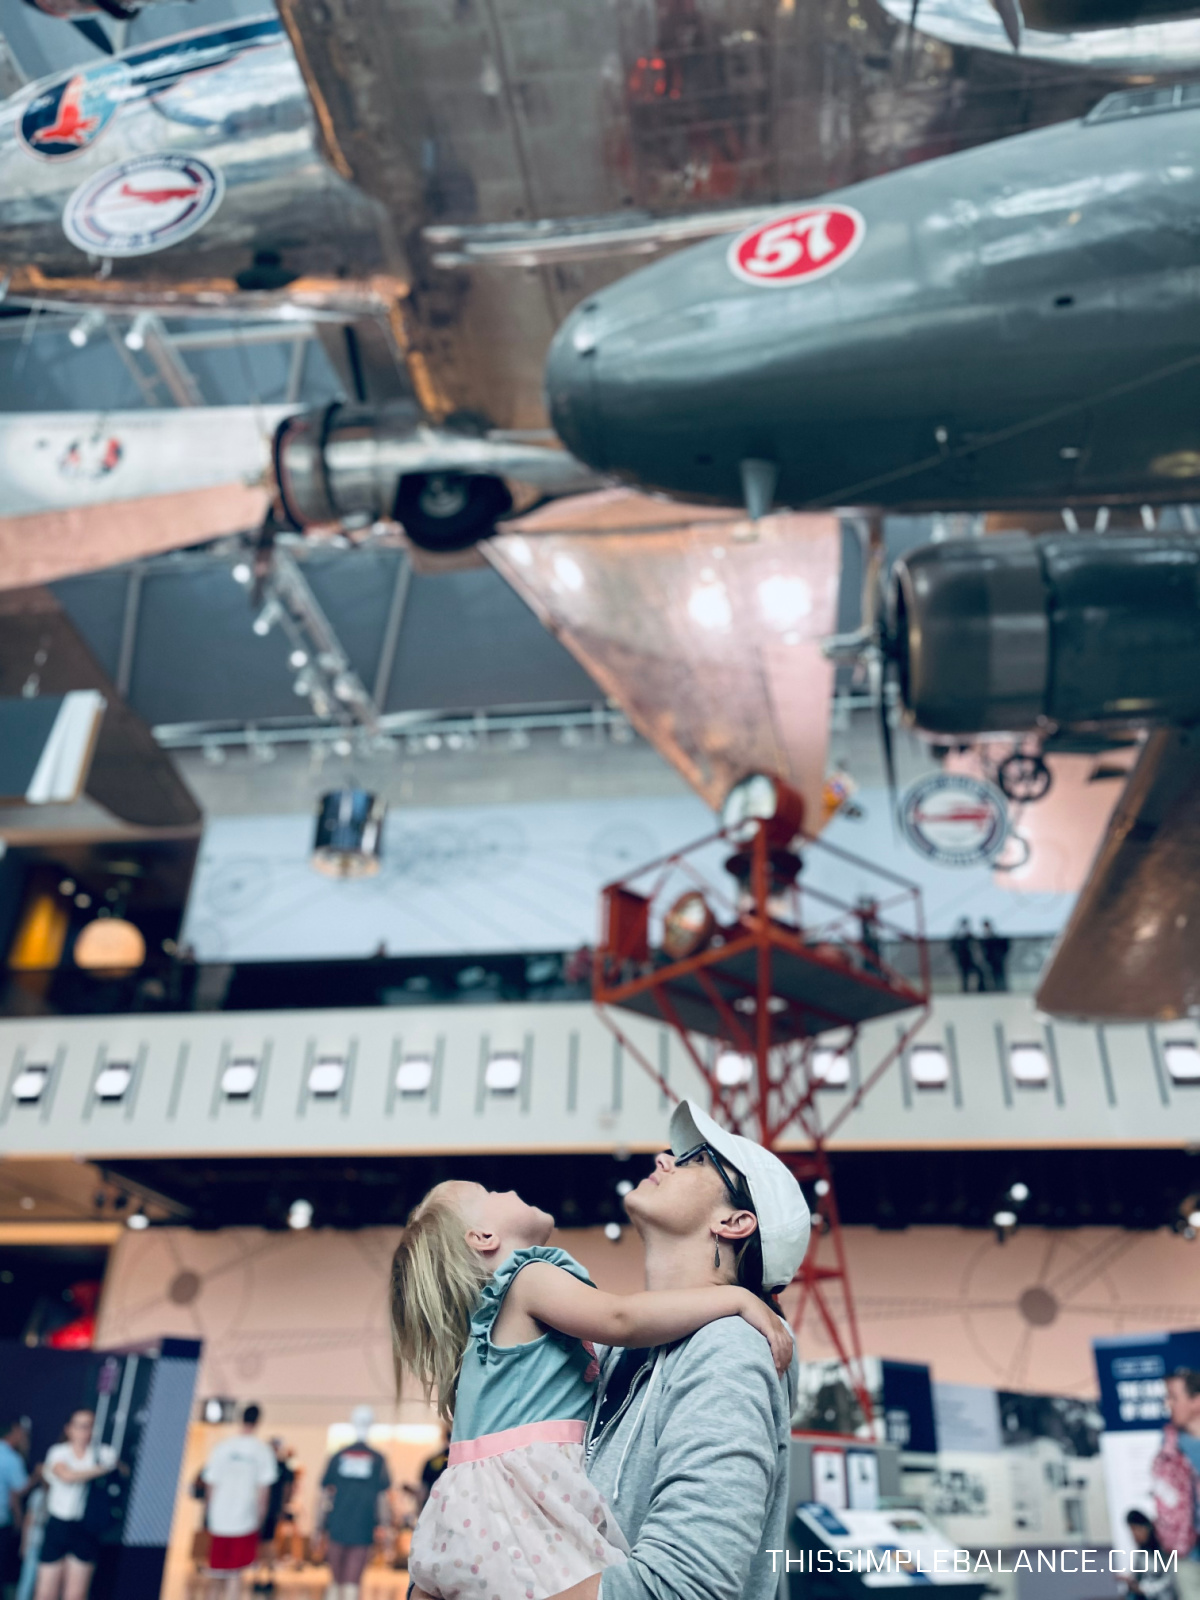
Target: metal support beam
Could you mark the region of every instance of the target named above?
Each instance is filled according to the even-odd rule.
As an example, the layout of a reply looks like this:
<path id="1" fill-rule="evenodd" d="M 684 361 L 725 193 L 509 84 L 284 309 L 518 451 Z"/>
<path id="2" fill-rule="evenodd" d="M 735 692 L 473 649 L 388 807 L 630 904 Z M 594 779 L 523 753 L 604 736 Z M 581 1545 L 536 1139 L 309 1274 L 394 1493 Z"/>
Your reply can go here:
<path id="1" fill-rule="evenodd" d="M 144 372 L 132 352 L 126 345 L 123 338 L 109 319 L 106 323 L 107 333 L 124 366 L 137 386 L 145 405 L 152 408 L 158 406 L 158 381 Z"/>
<path id="2" fill-rule="evenodd" d="M 376 712 L 383 712 L 393 669 L 412 576 L 411 563 L 402 551 L 399 556 L 396 576 L 376 669 L 372 697 Z"/>
<path id="3" fill-rule="evenodd" d="M 143 577 L 143 570 L 140 563 L 134 563 L 128 573 L 121 636 L 115 678 L 116 688 L 123 699 L 128 697 L 135 654 Z"/>
<path id="4" fill-rule="evenodd" d="M 305 371 L 308 342 L 311 334 L 293 341 L 285 394 L 285 404 L 298 404 L 302 393 Z"/>
<path id="5" fill-rule="evenodd" d="M 198 407 L 204 405 L 204 398 L 195 379 L 174 344 L 161 319 L 155 316 L 147 319 L 144 338 L 144 349 L 175 404 L 181 407 Z"/>
<path id="6" fill-rule="evenodd" d="M 295 645 L 310 654 L 309 670 L 320 678 L 322 698 L 328 702 L 329 710 L 344 726 L 357 724 L 373 735 L 381 732 L 375 704 L 352 665 L 338 637 L 299 566 L 284 550 L 276 547 L 273 553 L 270 576 L 267 586 L 268 606 L 272 599 L 279 608 L 281 625 Z"/>

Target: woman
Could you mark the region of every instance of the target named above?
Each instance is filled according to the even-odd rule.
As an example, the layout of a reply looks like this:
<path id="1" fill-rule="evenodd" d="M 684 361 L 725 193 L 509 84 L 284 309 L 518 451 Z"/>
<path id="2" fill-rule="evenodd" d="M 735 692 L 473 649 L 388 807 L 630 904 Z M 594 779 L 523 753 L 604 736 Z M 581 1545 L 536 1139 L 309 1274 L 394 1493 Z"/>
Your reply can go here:
<path id="1" fill-rule="evenodd" d="M 47 1488 L 47 1517 L 35 1591 L 35 1600 L 86 1600 L 99 1548 L 99 1539 L 83 1525 L 89 1483 L 111 1471 L 116 1464 L 115 1454 L 106 1447 L 96 1450 L 92 1444 L 94 1413 L 88 1409 L 74 1411 L 64 1431 L 64 1441 L 48 1450 L 43 1469 Z"/>

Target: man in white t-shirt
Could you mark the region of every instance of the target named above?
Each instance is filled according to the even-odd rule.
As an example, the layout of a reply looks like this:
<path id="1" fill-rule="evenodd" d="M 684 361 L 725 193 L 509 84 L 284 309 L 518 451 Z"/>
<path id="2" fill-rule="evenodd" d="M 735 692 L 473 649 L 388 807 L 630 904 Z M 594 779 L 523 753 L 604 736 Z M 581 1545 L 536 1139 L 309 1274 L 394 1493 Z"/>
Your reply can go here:
<path id="1" fill-rule="evenodd" d="M 279 1474 L 275 1451 L 255 1434 L 260 1417 L 260 1408 L 252 1403 L 244 1408 L 239 1432 L 217 1443 L 202 1473 L 207 1493 L 207 1524 L 213 1539 L 209 1564 L 213 1573 L 224 1578 L 226 1594 L 231 1600 L 240 1593 L 242 1574 L 256 1559 L 259 1531 L 267 1509 L 269 1488 Z"/>

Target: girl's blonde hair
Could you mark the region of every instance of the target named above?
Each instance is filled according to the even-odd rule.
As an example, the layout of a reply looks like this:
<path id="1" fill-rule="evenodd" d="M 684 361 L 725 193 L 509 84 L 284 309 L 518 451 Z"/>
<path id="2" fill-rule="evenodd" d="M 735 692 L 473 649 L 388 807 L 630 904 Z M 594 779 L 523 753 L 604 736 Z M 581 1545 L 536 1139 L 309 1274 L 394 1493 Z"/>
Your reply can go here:
<path id="1" fill-rule="evenodd" d="M 467 1244 L 465 1223 L 451 1203 L 448 1183 L 436 1186 L 411 1213 L 394 1254 L 391 1271 L 390 1298 L 393 1355 L 398 1394 L 405 1371 L 417 1376 L 428 1402 L 436 1391 L 439 1414 L 448 1424 L 452 1418 L 460 1364 L 469 1339 L 470 1321 L 490 1272 L 480 1256 Z"/>

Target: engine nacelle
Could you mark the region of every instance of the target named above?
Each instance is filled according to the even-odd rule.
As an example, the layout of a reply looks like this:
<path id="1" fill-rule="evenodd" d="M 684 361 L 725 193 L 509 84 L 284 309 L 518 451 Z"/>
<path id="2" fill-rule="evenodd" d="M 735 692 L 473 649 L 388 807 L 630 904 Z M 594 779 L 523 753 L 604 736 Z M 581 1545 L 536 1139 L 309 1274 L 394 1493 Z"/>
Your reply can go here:
<path id="1" fill-rule="evenodd" d="M 919 727 L 932 733 L 1018 732 L 1042 725 L 1185 723 L 1200 717 L 1200 540 L 1188 536 L 1067 534 L 1035 537 L 1012 534 L 934 544 L 912 551 L 894 564 L 888 608 L 903 702 Z"/>
<path id="2" fill-rule="evenodd" d="M 479 436 L 428 427 L 414 402 L 394 402 L 385 406 L 339 403 L 290 417 L 278 428 L 275 444 L 275 467 L 282 505 L 289 519 L 299 529 L 325 524 L 362 525 L 381 519 L 399 520 L 414 545 L 445 553 L 465 549 L 493 532 L 496 519 L 512 507 L 511 493 L 497 470 L 505 456 Z"/>

